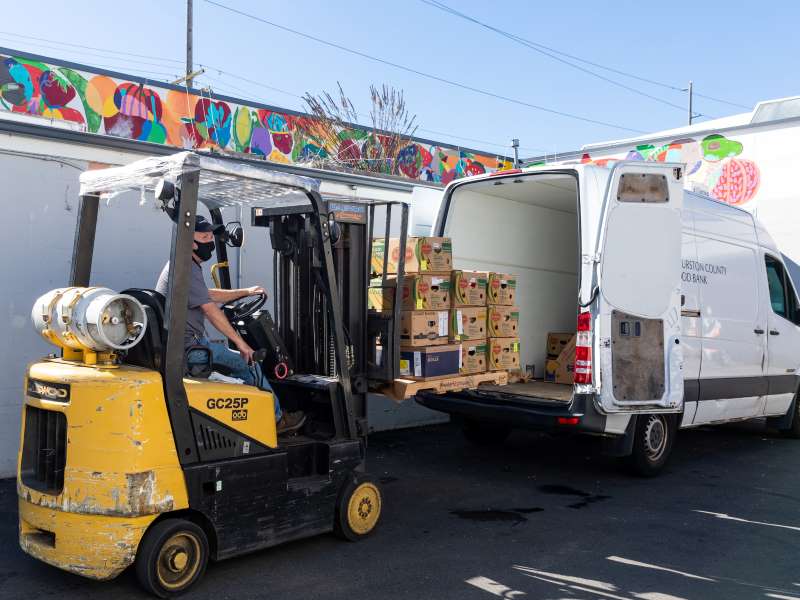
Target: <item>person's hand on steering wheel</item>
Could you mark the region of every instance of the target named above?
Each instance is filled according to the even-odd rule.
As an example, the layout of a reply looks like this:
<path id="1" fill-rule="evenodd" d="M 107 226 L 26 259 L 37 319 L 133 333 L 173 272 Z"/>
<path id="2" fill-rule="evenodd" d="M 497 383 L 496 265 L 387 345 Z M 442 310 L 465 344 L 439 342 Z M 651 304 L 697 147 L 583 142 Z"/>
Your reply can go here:
<path id="1" fill-rule="evenodd" d="M 253 286 L 245 289 L 247 296 L 259 295 L 263 294 L 266 298 L 268 296 L 266 290 L 261 286 Z"/>

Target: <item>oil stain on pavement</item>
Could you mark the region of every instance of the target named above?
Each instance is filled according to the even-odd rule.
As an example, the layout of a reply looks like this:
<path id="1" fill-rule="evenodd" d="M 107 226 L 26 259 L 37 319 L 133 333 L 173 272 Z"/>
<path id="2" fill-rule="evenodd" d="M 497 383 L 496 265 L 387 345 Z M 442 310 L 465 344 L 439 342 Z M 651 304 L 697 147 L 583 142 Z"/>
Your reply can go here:
<path id="1" fill-rule="evenodd" d="M 463 510 L 451 510 L 449 513 L 463 519 L 481 522 L 508 522 L 515 525 L 528 521 L 527 517 L 523 515 L 544 511 L 542 507 L 531 507 L 529 508 L 495 509 Z"/>
<path id="2" fill-rule="evenodd" d="M 609 499 L 612 496 L 597 494 L 592 494 L 566 485 L 551 484 L 539 486 L 539 491 L 546 494 L 557 495 L 572 496 L 582 498 L 577 502 L 567 505 L 568 508 L 577 509 L 582 509 L 594 503 Z"/>

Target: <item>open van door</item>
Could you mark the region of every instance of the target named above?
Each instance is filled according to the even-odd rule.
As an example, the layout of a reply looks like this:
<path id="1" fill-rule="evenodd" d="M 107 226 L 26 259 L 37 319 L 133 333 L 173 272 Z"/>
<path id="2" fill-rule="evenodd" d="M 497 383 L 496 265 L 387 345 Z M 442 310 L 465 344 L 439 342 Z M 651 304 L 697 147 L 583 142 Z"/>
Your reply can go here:
<path id="1" fill-rule="evenodd" d="M 596 341 L 600 355 L 600 402 L 606 412 L 638 410 L 681 411 L 683 400 L 682 350 L 680 337 L 682 224 L 681 215 L 683 199 L 683 166 L 621 163 L 612 170 L 605 203 L 604 218 L 600 236 L 598 274 L 599 296 L 599 337 Z"/>

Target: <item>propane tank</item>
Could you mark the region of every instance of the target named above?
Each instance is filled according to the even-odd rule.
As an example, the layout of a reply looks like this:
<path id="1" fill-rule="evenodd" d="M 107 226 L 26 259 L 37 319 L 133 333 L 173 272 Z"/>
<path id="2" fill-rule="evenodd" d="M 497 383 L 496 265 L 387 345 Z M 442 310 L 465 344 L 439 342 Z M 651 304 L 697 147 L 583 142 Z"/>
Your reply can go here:
<path id="1" fill-rule="evenodd" d="M 96 352 L 109 352 L 129 349 L 142 339 L 147 325 L 146 313 L 140 302 L 129 295 L 117 293 L 110 289 L 101 287 L 70 287 L 54 289 L 35 300 L 31 315 L 34 327 L 48 341 L 55 345 L 76 350 L 88 350 Z"/>

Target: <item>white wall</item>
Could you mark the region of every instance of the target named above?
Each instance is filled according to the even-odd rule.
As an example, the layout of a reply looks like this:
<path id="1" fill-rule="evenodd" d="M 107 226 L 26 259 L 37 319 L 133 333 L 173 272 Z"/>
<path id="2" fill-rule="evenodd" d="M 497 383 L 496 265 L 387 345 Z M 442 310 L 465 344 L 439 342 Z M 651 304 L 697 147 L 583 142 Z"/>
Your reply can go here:
<path id="1" fill-rule="evenodd" d="M 0 477 L 13 475 L 16 467 L 20 417 L 23 395 L 23 379 L 26 363 L 55 350 L 34 331 L 30 319 L 30 310 L 37 296 L 54 288 L 66 285 L 68 281 L 78 199 L 78 176 L 85 163 L 72 161 L 75 167 L 59 163 L 2 155 L 0 159 L 0 178 L 4 190 L 0 202 L 5 230 L 0 237 L 0 386 Z"/>

